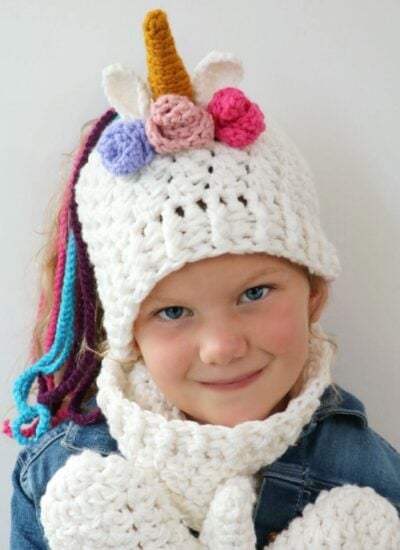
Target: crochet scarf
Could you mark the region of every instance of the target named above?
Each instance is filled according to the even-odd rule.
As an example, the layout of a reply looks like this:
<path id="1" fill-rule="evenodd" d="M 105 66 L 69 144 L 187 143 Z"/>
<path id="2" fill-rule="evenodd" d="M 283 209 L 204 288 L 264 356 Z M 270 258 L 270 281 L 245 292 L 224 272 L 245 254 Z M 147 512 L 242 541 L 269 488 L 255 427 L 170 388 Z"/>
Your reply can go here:
<path id="1" fill-rule="evenodd" d="M 264 421 L 248 421 L 231 428 L 215 425 L 203 425 L 187 419 L 161 395 L 149 377 L 145 365 L 135 364 L 133 369 L 125 370 L 109 358 L 104 360 L 99 382 L 98 402 L 107 418 L 111 433 L 117 441 L 122 455 L 112 454 L 105 457 L 91 450 L 70 457 L 51 479 L 41 500 L 41 520 L 51 550 L 91 549 L 196 550 L 249 550 L 257 546 L 252 518 L 253 506 L 256 500 L 256 475 L 260 468 L 277 460 L 289 446 L 294 444 L 320 404 L 320 397 L 329 383 L 334 350 L 327 340 L 321 340 L 322 330 L 318 334 L 310 340 L 309 356 L 305 366 L 301 389 L 294 388 L 288 395 L 292 398 L 284 411 L 273 414 Z M 276 550 L 359 548 L 365 550 L 398 550 L 400 546 L 400 522 L 396 508 L 372 488 L 348 484 L 321 492 L 314 504 L 305 506 L 302 517 L 298 517 L 267 547 Z M 187 528 L 199 531 L 199 538 L 194 538 Z"/>
<path id="2" fill-rule="evenodd" d="M 295 444 L 303 428 L 309 421 L 320 404 L 320 397 L 331 381 L 330 369 L 334 356 L 333 346 L 328 342 L 321 328 L 316 323 L 313 327 L 314 335 L 310 337 L 309 354 L 304 370 L 304 384 L 298 396 L 292 398 L 283 412 L 276 413 L 263 421 L 248 421 L 231 428 L 219 425 L 201 424 L 186 419 L 159 391 L 151 379 L 145 366 L 139 362 L 127 371 L 109 357 L 104 359 L 98 382 L 98 402 L 107 419 L 111 434 L 117 441 L 121 452 L 130 463 L 145 472 L 163 486 L 172 502 L 179 511 L 186 526 L 199 531 L 218 487 L 230 478 L 237 476 L 247 476 L 254 481 L 253 477 L 260 468 L 277 460 L 291 445 Z"/>

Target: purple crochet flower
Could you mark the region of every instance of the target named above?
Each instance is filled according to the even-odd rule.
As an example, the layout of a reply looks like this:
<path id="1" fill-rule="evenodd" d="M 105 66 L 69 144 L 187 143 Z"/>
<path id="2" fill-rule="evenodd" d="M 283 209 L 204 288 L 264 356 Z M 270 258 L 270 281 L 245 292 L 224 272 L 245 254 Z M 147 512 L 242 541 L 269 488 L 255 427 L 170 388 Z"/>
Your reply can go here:
<path id="1" fill-rule="evenodd" d="M 97 145 L 97 150 L 101 156 L 104 166 L 113 174 L 118 176 L 131 174 L 150 162 L 154 154 L 154 150 L 147 138 L 145 131 L 144 121 L 140 120 L 134 120 L 130 121 L 117 121 L 108 126 L 102 135 Z"/>

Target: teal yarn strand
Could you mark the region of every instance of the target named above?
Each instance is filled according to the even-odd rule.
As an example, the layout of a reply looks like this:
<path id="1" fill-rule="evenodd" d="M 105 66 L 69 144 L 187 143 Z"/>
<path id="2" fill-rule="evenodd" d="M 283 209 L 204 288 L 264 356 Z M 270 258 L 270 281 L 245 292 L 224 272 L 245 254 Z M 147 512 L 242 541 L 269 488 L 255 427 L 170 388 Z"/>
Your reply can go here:
<path id="1" fill-rule="evenodd" d="M 77 252 L 75 238 L 71 230 L 68 238 L 67 253 L 59 314 L 57 321 L 56 332 L 53 344 L 50 350 L 27 370 L 18 377 L 14 384 L 13 395 L 19 414 L 12 424 L 13 437 L 22 445 L 30 444 L 38 440 L 49 428 L 51 417 L 50 410 L 45 405 L 38 403 L 30 406 L 27 402 L 30 389 L 38 374 L 51 375 L 60 369 L 70 354 L 74 339 L 74 328 L 76 293 Z M 39 420 L 36 429 L 35 435 L 30 438 L 24 436 L 21 432 L 21 427 L 25 424 L 29 424 L 38 418 Z"/>

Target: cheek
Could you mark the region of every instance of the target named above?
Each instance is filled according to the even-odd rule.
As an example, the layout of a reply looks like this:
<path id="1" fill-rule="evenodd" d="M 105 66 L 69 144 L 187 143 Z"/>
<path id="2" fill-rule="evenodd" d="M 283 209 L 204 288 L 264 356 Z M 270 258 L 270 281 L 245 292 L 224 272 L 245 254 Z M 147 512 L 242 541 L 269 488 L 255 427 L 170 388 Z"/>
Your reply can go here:
<path id="1" fill-rule="evenodd" d="M 303 304 L 288 300 L 286 303 L 282 303 L 259 322 L 256 331 L 258 334 L 258 339 L 264 340 L 265 344 L 269 347 L 270 352 L 276 354 L 281 354 L 286 353 L 292 350 L 294 352 L 305 345 L 308 345 L 308 327 L 306 309 Z"/>
<path id="2" fill-rule="evenodd" d="M 167 381 L 180 376 L 187 368 L 191 356 L 190 347 L 187 340 L 181 338 L 172 331 L 167 331 L 155 326 L 150 329 L 143 330 L 137 329 L 136 340 L 145 363 L 155 381 Z"/>

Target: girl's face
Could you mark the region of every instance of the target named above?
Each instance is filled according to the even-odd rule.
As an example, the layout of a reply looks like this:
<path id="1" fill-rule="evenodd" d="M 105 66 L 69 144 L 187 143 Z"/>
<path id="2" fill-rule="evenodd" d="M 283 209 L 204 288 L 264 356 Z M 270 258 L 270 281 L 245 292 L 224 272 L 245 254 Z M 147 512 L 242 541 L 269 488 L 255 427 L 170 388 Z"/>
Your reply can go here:
<path id="1" fill-rule="evenodd" d="M 234 255 L 227 254 L 188 264 L 161 280 L 142 304 L 134 328 L 136 345 L 154 381 L 166 398 L 193 420 L 203 423 L 219 424 L 231 427 L 248 420 L 261 420 L 286 408 L 290 391 L 299 377 L 308 356 L 309 342 L 309 324 L 318 320 L 327 297 L 327 285 L 320 280 L 311 287 L 308 278 L 302 269 L 282 259 L 264 254 Z"/>

